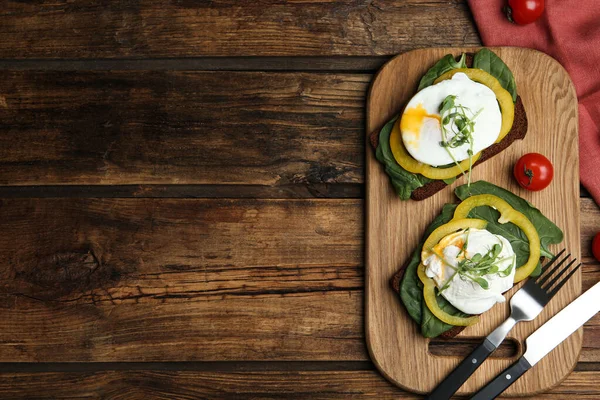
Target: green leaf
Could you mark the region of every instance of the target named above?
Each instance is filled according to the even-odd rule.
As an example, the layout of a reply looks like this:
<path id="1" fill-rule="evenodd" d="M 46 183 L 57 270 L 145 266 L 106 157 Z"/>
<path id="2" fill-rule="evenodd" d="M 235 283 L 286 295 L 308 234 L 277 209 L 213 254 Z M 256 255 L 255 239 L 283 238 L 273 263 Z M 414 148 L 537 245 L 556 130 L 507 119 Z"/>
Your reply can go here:
<path id="1" fill-rule="evenodd" d="M 445 183 L 449 185 L 455 182 L 457 178 L 455 176 L 454 178 L 444 179 L 443 180 Z"/>
<path id="2" fill-rule="evenodd" d="M 480 285 L 483 289 L 487 290 L 489 287 L 488 281 L 482 278 L 474 278 L 473 280 Z"/>
<path id="3" fill-rule="evenodd" d="M 531 272 L 530 277 L 536 277 L 540 276 L 542 272 L 542 268 L 541 263 L 538 263 L 536 267 L 532 273 Z"/>
<path id="4" fill-rule="evenodd" d="M 506 89 L 511 94 L 514 103 L 516 101 L 517 95 L 516 85 L 514 77 L 507 65 L 494 53 L 488 49 L 483 48 L 474 55 L 473 64 L 473 68 L 481 69 L 487 72 L 496 78 L 505 90 Z"/>
<path id="5" fill-rule="evenodd" d="M 499 274 L 501 277 L 505 277 L 511 274 L 514 264 L 513 262 L 511 265 L 504 270 L 503 271 L 499 271 Z"/>
<path id="6" fill-rule="evenodd" d="M 418 188 L 423 186 L 431 180 L 419 174 L 414 174 L 403 169 L 396 161 L 391 150 L 389 143 L 390 135 L 394 124 L 398 117 L 397 115 L 383 127 L 379 135 L 379 143 L 376 152 L 376 159 L 385 166 L 385 172 L 387 173 L 396 192 L 401 199 L 405 200 L 409 199 L 413 191 Z"/>
<path id="7" fill-rule="evenodd" d="M 418 88 L 419 91 L 426 87 L 431 86 L 436 79 L 443 74 L 453 69 L 462 68 L 466 68 L 465 55 L 466 54 L 462 54 L 461 58 L 457 62 L 452 54 L 448 54 L 441 59 L 429 69 L 425 75 L 421 79 Z"/>
<path id="8" fill-rule="evenodd" d="M 484 194 L 491 194 L 499 197 L 508 202 L 511 206 L 525 215 L 532 223 L 535 227 L 540 238 L 542 256 L 551 257 L 553 256 L 548 247 L 552 244 L 557 244 L 563 241 L 563 232 L 551 221 L 542 214 L 537 208 L 533 207 L 530 203 L 518 196 L 504 189 L 485 181 L 478 181 L 470 185 L 470 188 L 465 185 L 461 185 L 455 189 L 456 196 L 462 200 L 473 195 Z M 484 219 L 489 222 L 486 229 L 492 233 L 501 235 L 509 241 L 516 255 L 516 265 L 523 265 L 527 260 L 529 256 L 529 243 L 525 235 L 520 228 L 510 222 L 503 224 L 498 223 L 498 219 L 500 215 L 498 211 L 488 206 L 483 206 L 472 209 L 467 217 Z"/>
<path id="9" fill-rule="evenodd" d="M 440 105 L 439 110 L 440 115 L 442 115 L 450 110 L 455 107 L 455 102 L 456 96 L 452 95 L 448 95 L 442 102 Z"/>
<path id="10" fill-rule="evenodd" d="M 417 274 L 417 268 L 420 262 L 420 250 L 418 251 L 414 251 L 408 265 L 405 270 L 400 286 L 399 297 L 406 308 L 411 318 L 420 324 L 422 319 L 423 286 Z"/>
<path id="11" fill-rule="evenodd" d="M 434 337 L 452 328 L 451 325 L 445 324 L 434 316 L 428 311 L 423 309 L 424 300 L 423 302 L 422 284 L 419 279 L 417 273 L 417 268 L 420 262 L 420 254 L 424 240 L 430 235 L 433 230 L 451 220 L 453 216 L 456 205 L 452 204 L 446 204 L 443 208 L 441 213 L 435 218 L 425 231 L 422 240 L 415 249 L 407 266 L 402 280 L 400 286 L 400 299 L 405 306 L 411 318 L 422 325 L 422 329 L 429 334 L 433 334 L 439 332 L 433 336 L 426 337 Z M 443 298 L 437 301 L 442 305 L 446 300 Z M 449 303 L 445 307 L 452 307 Z"/>
<path id="12" fill-rule="evenodd" d="M 433 315 L 426 305 L 424 301 L 422 303 L 422 315 L 421 332 L 424 337 L 431 338 L 436 337 L 454 327 L 453 325 L 446 324 Z M 436 296 L 439 307 L 447 313 L 456 316 L 467 317 L 467 315 L 461 312 L 453 306 L 442 296 Z"/>
<path id="13" fill-rule="evenodd" d="M 500 268 L 496 265 L 492 265 L 492 266 L 488 268 L 485 272 L 486 275 L 490 274 L 494 274 L 498 273 L 499 269 Z"/>

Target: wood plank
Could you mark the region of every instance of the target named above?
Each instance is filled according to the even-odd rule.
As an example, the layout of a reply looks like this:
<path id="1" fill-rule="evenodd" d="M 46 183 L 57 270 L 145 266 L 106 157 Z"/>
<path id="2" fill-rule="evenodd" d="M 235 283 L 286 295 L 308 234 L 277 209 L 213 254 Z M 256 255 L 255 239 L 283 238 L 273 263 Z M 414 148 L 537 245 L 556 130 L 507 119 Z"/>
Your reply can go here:
<path id="1" fill-rule="evenodd" d="M 388 55 L 420 47 L 433 46 L 476 45 L 480 42 L 465 1 L 417 0 L 374 1 L 362 0 L 333 1 L 329 0 L 295 1 L 264 0 L 257 2 L 234 2 L 227 0 L 200 2 L 181 0 L 169 2 L 150 0 L 142 2 L 130 1 L 108 4 L 42 0 L 34 3 L 24 2 L 8 2 L 0 13 L 0 58 L 108 58 L 226 56 L 341 56 Z"/>
<path id="2" fill-rule="evenodd" d="M 423 397 L 405 392 L 393 386 L 374 370 L 344 371 L 261 371 L 223 372 L 217 371 L 189 371 L 182 372 L 168 371 L 110 371 L 91 373 L 0 373 L 0 395 L 4 398 L 16 399 L 47 398 L 94 399 L 114 399 L 125 400 L 143 398 L 188 399 L 192 398 L 219 399 L 233 397 L 237 399 L 271 399 L 275 398 L 306 399 L 344 399 L 349 398 L 408 399 L 419 399 Z M 568 396 L 574 396 L 578 399 L 588 400 L 597 399 L 600 395 L 600 389 L 597 383 L 600 376 L 599 371 L 575 371 L 561 385 L 546 393 L 527 398 L 534 400 L 561 400 Z"/>
<path id="3" fill-rule="evenodd" d="M 354 74 L 206 72 L 128 71 L 64 72 L 2 71 L 0 78 L 0 185 L 108 185 L 171 184 L 288 186 L 294 184 L 360 183 L 363 179 L 363 132 L 364 98 L 371 76 L 367 74 Z"/>
<path id="4" fill-rule="evenodd" d="M 0 198 L 184 198 L 277 199 L 352 198 L 364 198 L 364 185 L 357 183 L 306 183 L 304 184 L 285 184 L 273 186 L 257 185 L 135 185 L 53 185 L 31 186 L 0 186 Z"/>
<path id="5" fill-rule="evenodd" d="M 472 181 L 484 179 L 518 194 L 536 206 L 566 234 L 561 245 L 576 257 L 580 258 L 580 213 L 577 116 L 577 100 L 574 87 L 563 67 L 553 59 L 539 52 L 528 49 L 501 47 L 492 49 L 509 67 L 513 73 L 527 114 L 528 133 L 525 138 L 473 169 Z M 431 390 L 459 364 L 460 358 L 433 357 L 428 350 L 428 340 L 422 336 L 407 313 L 399 313 L 398 297 L 389 290 L 389 280 L 411 255 L 424 230 L 444 204 L 455 199 L 450 187 L 422 201 L 400 201 L 381 165 L 374 157 L 367 138 L 366 221 L 366 300 L 365 309 L 367 346 L 375 364 L 392 381 L 410 390 L 423 392 Z M 367 133 L 380 128 L 414 95 L 414 88 L 430 66 L 450 51 L 445 48 L 432 48 L 412 51 L 394 58 L 379 71 L 371 86 L 367 103 Z M 506 390 L 509 395 L 523 396 L 543 391 L 561 381 L 575 366 L 582 344 L 582 332 L 577 332 L 563 342 L 531 371 Z M 552 184 L 542 192 L 530 192 L 519 188 L 510 171 L 522 153 L 539 152 L 550 157 L 558 171 Z M 535 320 L 527 324 L 518 324 L 510 333 L 510 337 L 522 342 L 538 327 L 579 295 L 581 288 L 581 274 L 579 270 L 563 287 Z M 458 335 L 465 337 L 485 337 L 510 314 L 510 306 L 507 302 L 495 306 L 484 314 L 478 323 L 468 327 Z M 471 394 L 511 364 L 506 358 L 486 361 L 460 389 L 458 394 Z M 427 375 L 403 374 L 403 369 L 429 371 Z M 479 50 L 473 48 L 458 48 L 451 51 L 454 55 Z M 531 72 L 539 69 L 546 71 L 543 78 Z M 464 184 L 464 180 L 458 180 L 452 187 Z"/>
<path id="6" fill-rule="evenodd" d="M 0 361 L 143 361 L 247 359 L 251 360 L 302 359 L 366 359 L 360 323 L 362 316 L 362 258 L 360 201 L 179 200 L 147 199 L 3 199 L 0 207 L 3 234 L 0 240 L 0 305 Z"/>
<path id="7" fill-rule="evenodd" d="M 316 74 L 136 71 L 61 72 L 3 71 L 0 75 L 0 105 L 0 131 L 0 185 L 120 185 L 113 189 L 96 188 L 79 196 L 110 196 L 257 197 L 293 198 L 298 197 L 357 197 L 363 192 L 356 186 L 364 181 L 363 167 L 364 151 L 362 144 L 364 96 L 371 74 Z M 24 196 L 45 196 L 62 197 L 78 190 L 66 188 L 23 189 Z M 205 187 L 180 187 L 174 191 L 153 185 L 205 185 Z M 231 87 L 231 92 L 223 96 L 223 86 Z M 237 190 L 238 183 L 245 187 Z"/>
<path id="8" fill-rule="evenodd" d="M 0 362 L 65 361 L 300 360 L 368 360 L 363 331 L 363 200 L 346 200 L 52 199 L 0 199 L 0 351 Z M 581 361 L 600 362 L 600 325 L 595 318 L 586 328 Z M 581 199 L 582 220 L 587 228 L 600 223 L 600 211 L 591 199 Z M 600 263 L 594 262 L 584 245 L 584 288 L 600 279 Z M 469 348 L 458 346 L 454 354 L 463 354 Z"/>

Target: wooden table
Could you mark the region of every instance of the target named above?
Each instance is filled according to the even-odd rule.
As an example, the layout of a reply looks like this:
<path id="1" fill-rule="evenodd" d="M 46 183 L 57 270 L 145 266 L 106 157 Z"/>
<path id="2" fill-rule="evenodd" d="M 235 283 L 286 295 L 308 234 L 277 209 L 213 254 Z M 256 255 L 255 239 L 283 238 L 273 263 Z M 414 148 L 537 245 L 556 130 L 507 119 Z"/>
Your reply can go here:
<path id="1" fill-rule="evenodd" d="M 396 1 L 253 1 L 129 0 L 120 2 L 48 1 L 20 2 L 8 0 L 0 12 L 0 398 L 169 399 L 214 398 L 418 398 L 393 386 L 377 373 L 366 352 L 363 323 L 364 248 L 363 213 L 365 94 L 374 72 L 394 54 L 421 47 L 481 45 L 465 1 L 418 0 Z M 537 399 L 600 398 L 600 316 L 585 325 L 584 346 L 578 367 L 562 385 Z M 591 234 L 600 228 L 600 209 L 587 196 L 581 197 L 584 288 L 600 280 L 600 266 L 590 255 Z M 449 351 L 468 352 L 467 344 Z"/>

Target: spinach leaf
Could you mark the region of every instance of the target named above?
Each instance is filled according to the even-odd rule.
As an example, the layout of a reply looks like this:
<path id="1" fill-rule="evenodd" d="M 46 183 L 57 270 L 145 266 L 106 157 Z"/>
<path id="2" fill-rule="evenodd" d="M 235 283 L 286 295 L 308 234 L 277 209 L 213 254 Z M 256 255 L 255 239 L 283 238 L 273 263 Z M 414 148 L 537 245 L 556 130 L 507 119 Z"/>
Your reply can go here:
<path id="1" fill-rule="evenodd" d="M 540 276 L 542 272 L 542 268 L 541 263 L 538 263 L 536 267 L 532 273 L 531 272 L 530 277 L 536 277 Z"/>
<path id="2" fill-rule="evenodd" d="M 400 286 L 399 296 L 411 318 L 420 324 L 422 319 L 423 286 L 417 274 L 417 268 L 420 262 L 420 255 L 422 244 L 420 244 L 414 251 L 408 264 L 406 267 Z"/>
<path id="3" fill-rule="evenodd" d="M 446 324 L 433 315 L 423 300 L 422 305 L 422 313 L 421 332 L 424 337 L 429 338 L 434 338 L 454 327 L 453 325 Z M 436 296 L 438 304 L 446 313 L 456 316 L 466 317 L 468 315 L 461 312 L 453 306 L 442 296 Z"/>
<path id="4" fill-rule="evenodd" d="M 441 59 L 429 69 L 425 75 L 421 79 L 418 88 L 419 91 L 424 88 L 432 85 L 435 80 L 440 76 L 445 73 L 453 69 L 462 68 L 466 68 L 465 55 L 466 54 L 462 54 L 461 58 L 457 62 L 452 54 L 448 54 Z"/>
<path id="5" fill-rule="evenodd" d="M 376 150 L 376 159 L 384 165 L 385 171 L 390 178 L 391 183 L 399 197 L 403 200 L 408 200 L 414 190 L 432 181 L 432 179 L 427 178 L 419 174 L 415 174 L 407 171 L 398 164 L 394 157 L 390 147 L 390 135 L 398 116 L 396 116 L 384 126 L 380 132 L 378 146 Z M 457 178 L 456 177 L 442 180 L 447 184 L 452 184 Z"/>
<path id="6" fill-rule="evenodd" d="M 421 323 L 422 319 L 422 307 L 423 301 L 422 284 L 419 279 L 417 273 L 417 268 L 420 262 L 420 254 L 424 240 L 430 235 L 433 230 L 449 221 L 453 216 L 456 205 L 452 204 L 446 204 L 443 208 L 442 212 L 432 222 L 425 231 L 422 240 L 415 249 L 407 266 L 402 280 L 400 286 L 400 298 L 407 310 L 409 314 L 417 323 Z M 428 325 L 434 326 L 435 321 L 428 321 Z M 433 316 L 431 316 L 440 323 L 443 323 Z M 450 329 L 450 326 L 443 331 Z"/>
<path id="7" fill-rule="evenodd" d="M 494 53 L 488 49 L 483 48 L 474 55 L 473 64 L 473 68 L 481 69 L 487 72 L 496 78 L 505 90 L 506 89 L 511 94 L 514 103 L 516 101 L 517 95 L 516 85 L 513 74 L 505 63 Z"/>
<path id="8" fill-rule="evenodd" d="M 453 183 L 454 183 L 454 180 L 455 182 L 457 178 L 455 177 L 453 178 L 445 179 L 441 179 L 448 185 L 449 185 Z"/>
<path id="9" fill-rule="evenodd" d="M 525 215 L 532 223 L 535 227 L 539 235 L 541 244 L 541 254 L 546 257 L 552 257 L 553 255 L 548 248 L 550 244 L 557 244 L 563 241 L 563 232 L 551 221 L 547 218 L 536 208 L 524 199 L 507 190 L 485 181 L 478 181 L 470 185 L 470 188 L 465 185 L 461 185 L 455 189 L 455 194 L 461 201 L 470 196 L 480 194 L 490 194 L 495 195 L 505 200 L 514 208 Z M 497 229 L 503 229 L 512 232 L 516 242 L 519 236 L 527 243 L 527 240 L 521 230 L 512 224 L 508 223 L 508 228 L 497 222 L 497 217 L 493 222 L 481 215 L 481 217 L 500 227 Z M 520 233 L 516 234 L 510 228 L 511 224 Z M 492 218 L 492 216 L 488 213 L 487 217 Z M 528 255 L 528 245 L 527 246 L 527 257 Z M 510 240 L 512 238 L 505 236 Z M 476 212 L 476 209 L 471 212 Z"/>
<path id="10" fill-rule="evenodd" d="M 385 166 L 385 172 L 387 173 L 396 192 L 401 199 L 405 200 L 409 199 L 413 191 L 418 188 L 423 186 L 431 180 L 419 174 L 414 174 L 403 169 L 396 161 L 391 150 L 389 143 L 389 138 L 394 124 L 398 117 L 396 116 L 383 127 L 379 136 L 379 143 L 376 152 L 376 159 Z"/>
<path id="11" fill-rule="evenodd" d="M 529 242 L 522 230 L 512 223 L 501 224 L 497 222 L 500 217 L 500 213 L 496 210 L 488 206 L 475 207 L 469 214 L 467 218 L 476 218 L 488 221 L 487 230 L 494 234 L 500 235 L 507 239 L 510 243 L 516 256 L 516 265 L 522 265 L 527 262 L 529 255 Z"/>

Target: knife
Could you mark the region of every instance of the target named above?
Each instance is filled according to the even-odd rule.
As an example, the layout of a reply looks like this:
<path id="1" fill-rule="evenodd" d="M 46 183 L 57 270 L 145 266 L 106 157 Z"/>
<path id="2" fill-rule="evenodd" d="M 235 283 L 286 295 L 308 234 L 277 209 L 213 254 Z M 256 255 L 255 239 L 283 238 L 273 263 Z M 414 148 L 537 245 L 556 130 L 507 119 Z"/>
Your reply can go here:
<path id="1" fill-rule="evenodd" d="M 494 399 L 510 386 L 522 375 L 596 314 L 600 309 L 600 281 L 575 300 L 544 324 L 526 339 L 526 351 L 523 356 L 474 395 L 470 400 L 487 400 Z"/>

